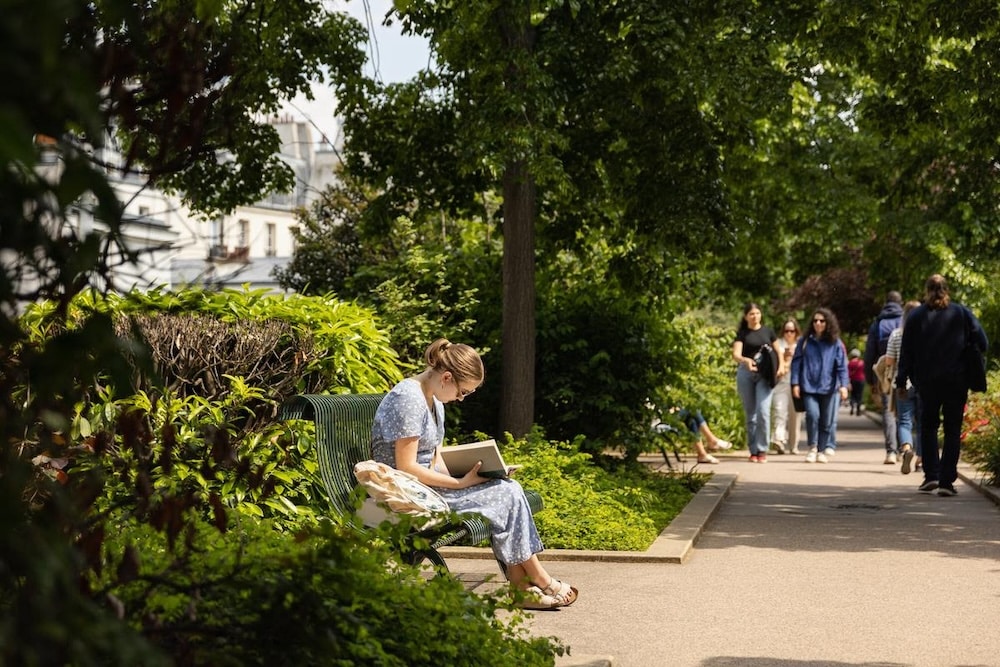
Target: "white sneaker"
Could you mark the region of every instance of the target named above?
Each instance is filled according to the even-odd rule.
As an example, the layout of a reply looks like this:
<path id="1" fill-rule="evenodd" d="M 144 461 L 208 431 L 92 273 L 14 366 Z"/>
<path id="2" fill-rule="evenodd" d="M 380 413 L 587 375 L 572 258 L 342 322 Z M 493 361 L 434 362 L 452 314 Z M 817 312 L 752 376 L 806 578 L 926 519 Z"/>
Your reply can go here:
<path id="1" fill-rule="evenodd" d="M 732 448 L 733 444 L 727 440 L 718 439 L 715 445 L 716 449 L 723 450 L 727 450 Z"/>
<path id="2" fill-rule="evenodd" d="M 893 452 L 889 452 L 886 456 L 885 461 L 884 459 L 884 464 L 889 465 L 895 465 L 897 462 L 897 455 Z"/>
<path id="3" fill-rule="evenodd" d="M 828 447 L 823 450 L 823 454 L 827 456 L 826 457 L 830 458 L 834 457 L 836 451 L 832 448 Z"/>
<path id="4" fill-rule="evenodd" d="M 817 462 L 822 463 L 827 463 L 828 461 L 827 454 L 825 453 L 831 450 L 827 449 L 822 453 L 819 453 L 816 458 Z"/>
<path id="5" fill-rule="evenodd" d="M 816 448 L 811 448 L 806 456 L 805 461 L 808 463 L 813 463 L 817 462 L 818 457 Z"/>

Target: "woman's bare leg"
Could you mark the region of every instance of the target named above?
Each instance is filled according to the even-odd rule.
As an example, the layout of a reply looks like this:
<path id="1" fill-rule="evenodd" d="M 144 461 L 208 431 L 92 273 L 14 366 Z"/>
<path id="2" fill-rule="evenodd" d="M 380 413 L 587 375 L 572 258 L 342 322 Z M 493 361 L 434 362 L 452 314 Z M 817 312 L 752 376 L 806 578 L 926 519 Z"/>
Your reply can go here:
<path id="1" fill-rule="evenodd" d="M 538 560 L 537 556 L 533 555 L 528 560 L 518 564 L 508 564 L 507 569 L 508 580 L 513 584 L 519 588 L 526 589 L 534 585 L 543 588 L 549 585 L 551 581 L 551 577 Z"/>

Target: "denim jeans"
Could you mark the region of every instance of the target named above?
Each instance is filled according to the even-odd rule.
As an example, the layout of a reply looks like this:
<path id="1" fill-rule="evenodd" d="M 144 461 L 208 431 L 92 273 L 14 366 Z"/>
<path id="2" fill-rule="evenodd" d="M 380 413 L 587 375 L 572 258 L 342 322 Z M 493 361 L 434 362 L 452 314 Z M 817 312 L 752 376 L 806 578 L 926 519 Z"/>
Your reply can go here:
<path id="1" fill-rule="evenodd" d="M 953 484 L 957 478 L 957 466 L 960 454 L 964 407 L 968 396 L 967 386 L 961 373 L 935 378 L 919 387 L 920 415 L 920 430 L 924 475 L 926 480 L 938 480 L 942 484 Z M 938 426 L 943 424 L 943 447 L 940 454 L 938 448 Z"/>
<path id="2" fill-rule="evenodd" d="M 771 402 L 772 402 L 772 389 L 767 382 L 741 365 L 737 370 L 736 379 L 737 390 L 741 400 L 745 414 L 748 445 L 751 455 L 767 454 L 769 446 Z"/>
<path id="3" fill-rule="evenodd" d="M 895 398 L 898 441 L 901 448 L 903 444 L 908 443 L 912 445 L 916 456 L 922 456 L 919 434 L 916 421 L 916 390 L 911 387 L 907 392 L 905 398 L 900 398 L 898 393 Z"/>
<path id="4" fill-rule="evenodd" d="M 881 412 L 883 420 L 885 447 L 887 452 L 898 452 L 899 448 L 899 442 L 897 438 L 897 431 L 896 416 L 890 406 L 890 394 L 881 394 Z"/>
<path id="5" fill-rule="evenodd" d="M 834 433 L 836 412 L 840 404 L 840 396 L 838 391 L 828 394 L 818 394 L 804 393 L 806 430 L 809 448 L 817 447 L 820 452 L 827 448 L 836 449 L 836 444 Z"/>

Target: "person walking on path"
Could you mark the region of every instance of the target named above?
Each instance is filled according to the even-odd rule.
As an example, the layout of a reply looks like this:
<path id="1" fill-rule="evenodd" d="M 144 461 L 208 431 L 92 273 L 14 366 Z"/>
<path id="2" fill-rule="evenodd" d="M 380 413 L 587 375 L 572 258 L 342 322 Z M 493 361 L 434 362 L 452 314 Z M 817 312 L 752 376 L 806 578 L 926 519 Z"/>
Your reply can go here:
<path id="1" fill-rule="evenodd" d="M 964 348 L 971 343 L 984 352 L 988 349 L 988 340 L 977 318 L 967 307 L 951 301 L 946 279 L 938 273 L 926 280 L 924 303 L 911 312 L 903 329 L 898 371 L 895 383 L 897 395 L 905 393 L 908 379 L 915 386 L 920 399 L 920 428 L 923 461 L 924 479 L 918 490 L 924 493 L 937 492 L 939 496 L 953 496 L 957 494 L 954 484 L 958 476 L 957 469 L 960 453 L 963 413 L 969 389 L 965 374 Z M 938 450 L 938 427 L 943 425 L 943 451 Z"/>
<path id="2" fill-rule="evenodd" d="M 887 461 L 891 458 L 894 463 L 898 453 L 898 441 L 896 419 L 891 407 L 891 394 L 881 391 L 875 369 L 876 363 L 886 352 L 889 337 L 893 331 L 900 326 L 902 315 L 902 296 L 897 290 L 888 291 L 886 302 L 870 327 L 867 336 L 864 354 L 866 380 L 871 389 L 871 393 L 881 412 L 885 443 Z"/>
<path id="3" fill-rule="evenodd" d="M 773 427 L 771 441 L 778 454 L 798 454 L 799 426 L 799 418 L 792 401 L 790 380 L 791 362 L 801 330 L 795 318 L 788 318 L 781 327 L 781 336 L 777 341 L 775 346 L 779 360 L 778 380 L 774 388 L 772 401 L 773 409 Z"/>
<path id="4" fill-rule="evenodd" d="M 835 416 L 841 402 L 847 399 L 849 383 L 846 353 L 839 336 L 839 325 L 832 311 L 826 308 L 819 308 L 813 313 L 809 328 L 796 347 L 792 362 L 791 383 L 793 397 L 804 399 L 809 450 L 806 459 L 808 463 L 820 462 L 825 464 L 835 453 Z"/>
<path id="5" fill-rule="evenodd" d="M 917 419 L 918 396 L 911 381 L 907 379 L 905 392 L 897 392 L 893 402 L 897 424 L 897 430 L 900 453 L 902 474 L 909 474 L 913 469 L 922 470 L 922 458 Z M 903 330 L 909 314 L 921 304 L 917 301 L 907 301 L 903 308 L 902 326 L 893 331 L 888 342 L 885 363 L 889 370 L 892 386 L 894 386 L 898 367 Z M 896 463 L 887 457 L 886 464 Z"/>
<path id="6" fill-rule="evenodd" d="M 850 392 L 850 415 L 860 415 L 862 411 L 864 387 L 866 383 L 865 368 L 864 362 L 858 349 L 854 348 L 849 355 L 848 369 L 849 379 L 851 387 Z"/>
<path id="7" fill-rule="evenodd" d="M 757 463 L 766 463 L 770 434 L 770 418 L 773 387 L 764 373 L 758 373 L 757 353 L 772 354 L 777 337 L 773 329 L 762 324 L 762 311 L 756 303 L 747 303 L 744 309 L 732 348 L 732 355 L 737 365 L 736 384 L 745 415 L 750 462 Z"/>

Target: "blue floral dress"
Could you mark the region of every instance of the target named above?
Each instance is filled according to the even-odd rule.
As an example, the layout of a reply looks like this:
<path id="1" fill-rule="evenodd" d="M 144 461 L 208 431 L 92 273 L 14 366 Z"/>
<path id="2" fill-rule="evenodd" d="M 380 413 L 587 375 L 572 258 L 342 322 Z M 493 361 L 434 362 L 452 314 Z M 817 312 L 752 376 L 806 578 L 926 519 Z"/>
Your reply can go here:
<path id="1" fill-rule="evenodd" d="M 520 564 L 543 549 L 529 506 L 519 483 L 511 479 L 498 479 L 463 489 L 434 488 L 448 503 L 450 510 L 459 513 L 477 513 L 488 519 L 491 529 L 493 549 L 498 559 L 509 565 Z M 402 438 L 418 436 L 417 463 L 430 468 L 436 450 L 444 440 L 444 405 L 434 398 L 433 411 L 429 409 L 419 382 L 414 379 L 405 379 L 396 385 L 384 398 L 377 409 L 372 430 L 372 450 L 374 460 L 396 467 L 395 454 L 395 442 Z"/>

